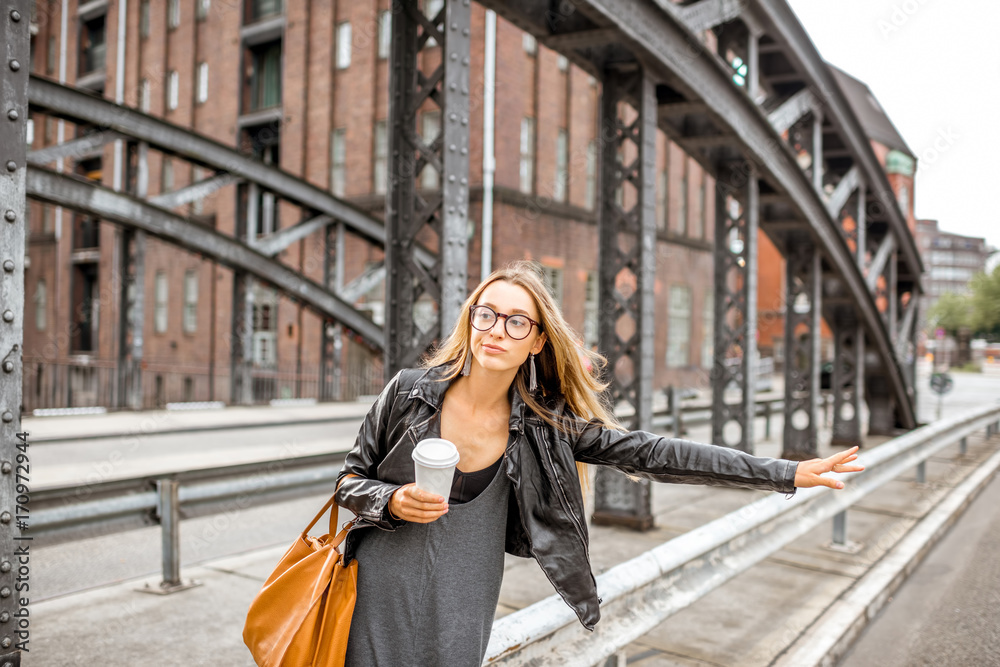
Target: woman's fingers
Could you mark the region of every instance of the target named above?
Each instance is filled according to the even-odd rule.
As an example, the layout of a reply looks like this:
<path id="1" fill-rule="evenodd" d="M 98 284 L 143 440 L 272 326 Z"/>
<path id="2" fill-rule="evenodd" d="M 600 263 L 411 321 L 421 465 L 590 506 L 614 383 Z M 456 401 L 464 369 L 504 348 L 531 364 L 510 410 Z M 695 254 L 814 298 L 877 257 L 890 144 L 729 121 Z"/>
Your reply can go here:
<path id="1" fill-rule="evenodd" d="M 394 495 L 395 507 L 391 508 L 396 516 L 407 521 L 422 523 L 428 523 L 437 519 L 448 511 L 448 505 L 440 496 L 418 489 L 413 483 L 400 487 Z"/>

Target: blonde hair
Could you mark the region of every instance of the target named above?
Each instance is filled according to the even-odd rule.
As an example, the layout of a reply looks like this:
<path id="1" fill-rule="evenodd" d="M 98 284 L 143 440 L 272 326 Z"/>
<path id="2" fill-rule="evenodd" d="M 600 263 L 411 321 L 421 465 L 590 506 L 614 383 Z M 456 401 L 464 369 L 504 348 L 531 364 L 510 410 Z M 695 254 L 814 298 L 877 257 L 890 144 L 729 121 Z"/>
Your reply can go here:
<path id="1" fill-rule="evenodd" d="M 579 338 L 567 323 L 545 284 L 536 263 L 520 259 L 495 271 L 478 285 L 468 297 L 448 338 L 423 361 L 425 367 L 447 365 L 443 380 L 451 380 L 461 372 L 471 351 L 471 325 L 469 311 L 490 284 L 501 281 L 522 287 L 530 294 L 536 306 L 546 341 L 536 360 L 536 377 L 542 400 L 553 401 L 560 396 L 564 397 L 568 408 L 581 420 L 596 420 L 606 427 L 621 430 L 621 426 L 601 397 L 608 384 L 600 379 L 600 374 L 608 363 L 603 356 L 577 343 Z M 526 360 L 515 377 L 516 387 L 528 407 L 546 422 L 564 432 L 579 430 L 585 425 L 580 422 L 573 423 L 549 409 L 536 394 L 528 390 L 528 364 Z M 590 371 L 584 365 L 585 359 L 590 361 Z"/>

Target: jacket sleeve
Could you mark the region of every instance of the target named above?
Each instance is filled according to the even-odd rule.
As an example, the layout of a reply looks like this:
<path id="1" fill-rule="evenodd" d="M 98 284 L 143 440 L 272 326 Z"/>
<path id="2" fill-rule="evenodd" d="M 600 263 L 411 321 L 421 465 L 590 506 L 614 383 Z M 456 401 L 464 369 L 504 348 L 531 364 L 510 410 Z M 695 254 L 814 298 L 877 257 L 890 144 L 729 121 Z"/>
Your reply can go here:
<path id="1" fill-rule="evenodd" d="M 392 494 L 401 486 L 381 481 L 376 478 L 378 465 L 386 455 L 387 447 L 386 439 L 393 410 L 398 410 L 398 398 L 401 370 L 385 387 L 367 414 L 361 427 L 352 450 L 348 453 L 343 467 L 338 476 L 335 498 L 336 504 L 353 512 L 369 524 L 387 530 L 393 530 L 406 522 L 391 517 L 388 511 L 388 504 Z"/>
<path id="2" fill-rule="evenodd" d="M 786 460 L 752 456 L 739 450 L 674 438 L 668 438 L 642 431 L 623 432 L 607 428 L 593 419 L 581 431 L 574 448 L 574 455 L 577 461 L 614 467 L 626 474 L 661 482 L 720 486 L 738 488 L 765 489 L 786 493 L 795 493 L 794 480 L 798 462 Z"/>

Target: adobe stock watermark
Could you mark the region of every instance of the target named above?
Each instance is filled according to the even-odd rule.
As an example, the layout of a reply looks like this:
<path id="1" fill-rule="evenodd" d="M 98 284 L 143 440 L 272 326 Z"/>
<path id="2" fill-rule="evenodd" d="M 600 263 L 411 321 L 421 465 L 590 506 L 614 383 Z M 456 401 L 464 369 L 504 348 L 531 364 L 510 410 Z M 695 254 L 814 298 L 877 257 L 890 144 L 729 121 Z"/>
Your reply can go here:
<path id="1" fill-rule="evenodd" d="M 903 2 L 894 4 L 887 18 L 882 18 L 877 21 L 877 26 L 881 33 L 884 40 L 889 39 L 889 36 L 897 32 L 905 26 L 929 0 L 904 0 Z"/>
<path id="2" fill-rule="evenodd" d="M 935 164 L 943 154 L 949 151 L 962 137 L 950 126 L 938 129 L 935 137 L 925 149 L 921 151 L 918 157 L 920 161 L 920 166 L 925 169 Z"/>

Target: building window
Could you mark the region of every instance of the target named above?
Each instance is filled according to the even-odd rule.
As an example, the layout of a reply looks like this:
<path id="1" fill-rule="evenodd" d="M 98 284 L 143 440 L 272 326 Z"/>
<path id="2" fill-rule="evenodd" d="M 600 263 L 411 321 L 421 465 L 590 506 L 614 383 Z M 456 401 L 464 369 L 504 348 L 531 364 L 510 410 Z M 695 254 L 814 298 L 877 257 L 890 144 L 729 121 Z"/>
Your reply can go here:
<path id="1" fill-rule="evenodd" d="M 712 369 L 714 361 L 714 290 L 707 290 L 705 293 L 702 315 L 703 324 L 701 358 L 701 365 L 703 369 L 708 370 Z"/>
<path id="2" fill-rule="evenodd" d="M 384 194 L 387 188 L 388 142 L 387 121 L 377 121 L 375 125 L 374 146 L 374 156 L 373 173 L 374 181 L 373 185 L 375 194 Z"/>
<path id="3" fill-rule="evenodd" d="M 277 309 L 277 295 L 274 290 L 266 289 L 260 289 L 256 291 L 253 309 L 253 364 L 260 367 L 270 367 L 276 365 Z"/>
<path id="4" fill-rule="evenodd" d="M 183 322 L 183 329 L 185 333 L 195 333 L 197 324 L 198 286 L 198 277 L 196 271 L 192 270 L 185 271 L 184 282 L 184 299 Z"/>
<path id="5" fill-rule="evenodd" d="M 166 193 L 174 191 L 174 173 L 173 162 L 171 158 L 165 156 L 162 161 L 161 176 L 161 193 Z"/>
<path id="6" fill-rule="evenodd" d="M 389 57 L 391 44 L 392 31 L 391 27 L 392 15 L 392 11 L 383 11 L 379 13 L 378 24 L 378 32 L 377 36 L 378 44 L 378 50 L 377 54 L 379 59 L 385 59 Z"/>
<path id="7" fill-rule="evenodd" d="M 557 304 L 561 304 L 563 296 L 563 269 L 543 265 L 541 267 L 545 283 L 548 288 L 551 295 Z"/>
<path id="8" fill-rule="evenodd" d="M 441 111 L 428 111 L 423 113 L 421 121 L 422 125 L 421 131 L 423 143 L 428 146 L 432 145 L 439 137 L 441 130 Z M 421 188 L 435 190 L 441 187 L 439 172 L 432 165 L 428 163 L 424 167 L 420 174 Z"/>
<path id="9" fill-rule="evenodd" d="M 344 22 L 337 25 L 336 32 L 336 65 L 337 69 L 345 69 L 349 67 L 351 62 L 352 42 L 352 31 L 350 22 Z"/>
<path id="10" fill-rule="evenodd" d="M 159 271 L 155 273 L 154 286 L 154 331 L 157 333 L 163 333 L 167 330 L 168 316 L 167 304 L 168 294 L 168 287 L 166 275 L 164 271 Z"/>
<path id="11" fill-rule="evenodd" d="M 530 55 L 535 55 L 537 52 L 537 41 L 535 37 L 529 33 L 524 33 L 522 41 L 524 51 Z"/>
<path id="12" fill-rule="evenodd" d="M 331 174 L 330 181 L 331 192 L 338 197 L 344 197 L 346 189 L 346 128 L 338 128 L 333 131 L 331 137 Z"/>
<path id="13" fill-rule="evenodd" d="M 180 0 L 168 0 L 168 29 L 176 29 L 180 24 Z"/>
<path id="14" fill-rule="evenodd" d="M 248 0 L 246 4 L 246 23 L 254 22 L 272 16 L 278 15 L 283 11 L 282 0 Z"/>
<path id="15" fill-rule="evenodd" d="M 656 203 L 655 212 L 657 229 L 662 230 L 666 229 L 667 225 L 668 208 L 667 207 L 668 198 L 669 176 L 668 169 L 665 167 L 659 171 L 656 183 Z"/>
<path id="16" fill-rule="evenodd" d="M 139 26 L 140 36 L 143 38 L 147 38 L 150 33 L 150 5 L 149 0 L 141 0 L 140 5 L 140 13 Z"/>
<path id="17" fill-rule="evenodd" d="M 142 112 L 148 113 L 150 109 L 150 96 L 151 92 L 149 79 L 143 78 L 140 83 L 139 92 L 139 107 Z"/>
<path id="18" fill-rule="evenodd" d="M 209 14 L 210 8 L 210 0 L 196 0 L 196 18 L 199 20 L 205 20 Z"/>
<path id="19" fill-rule="evenodd" d="M 71 319 L 72 334 L 71 347 L 73 351 L 86 353 L 93 352 L 98 341 L 99 321 L 99 308 L 100 304 L 98 280 L 98 265 L 95 263 L 73 264 L 70 293 L 72 304 Z"/>
<path id="20" fill-rule="evenodd" d="M 553 197 L 556 201 L 564 202 L 567 196 L 568 172 L 568 133 L 566 129 L 559 129 L 557 136 L 556 163 L 556 170 Z"/>
<path id="21" fill-rule="evenodd" d="M 521 192 L 529 194 L 533 191 L 535 162 L 535 118 L 524 117 L 521 124 L 520 145 L 519 186 Z"/>
<path id="22" fill-rule="evenodd" d="M 678 215 L 678 226 L 677 230 L 679 234 L 684 235 L 687 233 L 688 223 L 688 198 L 689 168 L 687 156 L 683 160 L 682 174 L 680 184 Z"/>
<path id="23" fill-rule="evenodd" d="M 584 346 L 590 349 L 597 345 L 599 340 L 598 311 L 599 288 L 598 287 L 598 274 L 595 272 L 588 272 L 586 277 L 585 292 L 584 317 Z"/>
<path id="24" fill-rule="evenodd" d="M 208 98 L 209 84 L 209 68 L 207 62 L 202 62 L 198 64 L 197 73 L 197 92 L 196 101 L 200 104 L 206 102 Z"/>
<path id="25" fill-rule="evenodd" d="M 82 22 L 80 36 L 79 76 L 97 71 L 105 67 L 106 45 L 106 15 L 100 15 L 86 21 Z"/>
<path id="26" fill-rule="evenodd" d="M 47 324 L 47 287 L 45 279 L 39 279 L 36 285 L 36 291 L 34 296 L 35 318 L 35 325 L 36 331 L 42 331 L 46 330 Z"/>
<path id="27" fill-rule="evenodd" d="M 568 70 L 568 60 L 564 55 L 559 55 L 557 61 L 557 66 L 560 71 L 565 72 Z"/>
<path id="28" fill-rule="evenodd" d="M 585 195 L 587 208 L 593 210 L 596 205 L 596 186 L 597 164 L 597 145 L 596 140 L 591 140 L 588 145 L 586 159 L 586 190 Z"/>
<path id="29" fill-rule="evenodd" d="M 168 110 L 176 110 L 178 106 L 179 96 L 179 75 L 177 71 L 171 70 L 168 74 L 167 97 L 167 106 Z"/>
<path id="30" fill-rule="evenodd" d="M 676 286 L 671 286 L 669 294 L 668 315 L 667 366 L 672 367 L 682 367 L 690 364 L 691 312 L 691 289 L 686 286 Z"/>
<path id="31" fill-rule="evenodd" d="M 247 93 L 248 97 L 244 108 L 250 112 L 275 107 L 281 104 L 282 87 L 281 74 L 282 44 L 280 40 L 250 48 L 249 69 L 247 76 Z"/>
<path id="32" fill-rule="evenodd" d="M 909 217 L 909 192 L 906 185 L 902 185 L 899 189 L 897 197 L 897 201 L 901 212 L 904 218 Z"/>

